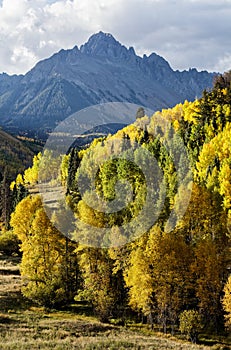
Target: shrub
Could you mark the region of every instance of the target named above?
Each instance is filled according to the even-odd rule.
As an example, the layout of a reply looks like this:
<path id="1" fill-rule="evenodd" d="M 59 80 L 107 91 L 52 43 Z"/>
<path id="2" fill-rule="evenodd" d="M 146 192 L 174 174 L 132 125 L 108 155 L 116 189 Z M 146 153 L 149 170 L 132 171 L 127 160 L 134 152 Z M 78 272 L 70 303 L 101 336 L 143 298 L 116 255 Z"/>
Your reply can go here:
<path id="1" fill-rule="evenodd" d="M 202 318 L 199 312 L 195 310 L 186 310 L 181 313 L 180 318 L 180 329 L 181 333 L 186 334 L 190 339 L 192 343 L 197 343 L 198 339 L 198 336 L 202 329 L 203 329 Z"/>
<path id="2" fill-rule="evenodd" d="M 19 248 L 20 241 L 16 235 L 11 231 L 5 231 L 1 233 L 0 234 L 0 252 L 8 256 L 15 254 L 21 255 L 20 250 L 20 246 Z"/>

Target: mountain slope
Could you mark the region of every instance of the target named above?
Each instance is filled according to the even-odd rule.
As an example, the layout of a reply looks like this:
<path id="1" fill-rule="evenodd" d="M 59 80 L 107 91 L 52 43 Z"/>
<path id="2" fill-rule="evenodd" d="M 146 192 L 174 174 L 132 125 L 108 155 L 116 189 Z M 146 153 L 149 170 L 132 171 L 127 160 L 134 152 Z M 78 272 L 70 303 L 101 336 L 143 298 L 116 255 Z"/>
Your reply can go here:
<path id="1" fill-rule="evenodd" d="M 0 178 L 4 177 L 3 176 L 5 171 L 9 180 L 13 180 L 16 175 L 23 172 L 27 167 L 31 165 L 34 153 L 26 146 L 19 140 L 0 129 Z"/>
<path id="2" fill-rule="evenodd" d="M 145 106 L 153 110 L 157 110 L 173 106 L 177 103 L 182 102 L 186 99 L 191 100 L 200 95 L 205 88 L 211 87 L 214 74 L 206 72 L 198 72 L 195 68 L 185 72 L 173 71 L 169 64 L 161 57 L 154 53 L 148 57 L 144 54 L 143 58 L 136 55 L 133 48 L 128 49 L 117 41 L 112 35 L 100 32 L 90 37 L 87 43 L 78 48 L 77 46 L 69 50 L 62 50 L 51 57 L 40 62 L 24 76 L 4 77 L 0 76 L 0 124 L 9 128 L 16 127 L 21 130 L 54 128 L 57 123 L 78 110 L 96 104 L 107 102 L 129 102 Z"/>

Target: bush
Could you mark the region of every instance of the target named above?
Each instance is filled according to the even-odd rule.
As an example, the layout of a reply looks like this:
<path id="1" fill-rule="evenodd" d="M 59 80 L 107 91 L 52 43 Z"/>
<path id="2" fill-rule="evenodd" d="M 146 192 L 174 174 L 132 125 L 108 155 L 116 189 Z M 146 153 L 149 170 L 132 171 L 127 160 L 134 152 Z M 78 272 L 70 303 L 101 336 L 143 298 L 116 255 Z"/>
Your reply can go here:
<path id="1" fill-rule="evenodd" d="M 40 280 L 37 276 L 37 280 L 29 281 L 27 285 L 22 287 L 22 292 L 24 296 L 38 305 L 43 306 L 47 308 L 58 308 L 67 304 L 69 300 L 69 297 L 63 286 L 62 288 L 62 283 L 63 283 L 62 279 L 55 278 Z"/>
<path id="2" fill-rule="evenodd" d="M 180 318 L 180 329 L 181 333 L 186 334 L 190 339 L 192 343 L 197 343 L 198 339 L 198 336 L 202 329 L 203 329 L 202 318 L 199 312 L 195 310 L 186 310 L 181 313 Z"/>
<path id="3" fill-rule="evenodd" d="M 0 253 L 4 254 L 8 256 L 15 254 L 21 255 L 20 250 L 20 246 L 19 248 L 20 241 L 16 235 L 11 231 L 6 231 L 1 233 L 0 234 Z"/>

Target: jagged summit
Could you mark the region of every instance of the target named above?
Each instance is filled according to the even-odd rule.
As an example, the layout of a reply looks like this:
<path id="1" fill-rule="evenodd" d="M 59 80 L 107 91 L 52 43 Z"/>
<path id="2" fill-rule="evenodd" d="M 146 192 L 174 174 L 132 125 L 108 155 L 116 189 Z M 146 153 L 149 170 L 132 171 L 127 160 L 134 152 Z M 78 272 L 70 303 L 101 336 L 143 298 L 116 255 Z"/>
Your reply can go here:
<path id="1" fill-rule="evenodd" d="M 134 55 L 135 53 L 134 49 L 132 48 L 127 49 L 127 48 L 118 41 L 109 33 L 105 33 L 101 31 L 100 32 L 91 36 L 87 42 L 80 47 L 80 52 L 87 55 L 97 56 L 122 57 L 120 58 L 125 57 L 130 54 Z"/>

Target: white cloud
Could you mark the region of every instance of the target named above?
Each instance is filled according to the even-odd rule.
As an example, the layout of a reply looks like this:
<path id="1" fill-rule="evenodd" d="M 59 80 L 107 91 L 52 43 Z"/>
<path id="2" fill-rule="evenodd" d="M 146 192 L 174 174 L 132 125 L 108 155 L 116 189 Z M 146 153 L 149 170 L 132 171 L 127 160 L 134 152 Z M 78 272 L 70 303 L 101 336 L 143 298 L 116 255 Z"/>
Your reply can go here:
<path id="1" fill-rule="evenodd" d="M 128 46 L 134 46 L 139 54 L 155 52 L 165 57 L 174 69 L 185 69 L 191 67 L 196 67 L 200 69 L 218 70 L 222 71 L 231 69 L 231 47 L 230 43 L 231 21 L 231 0 L 173 0 L 39 0 L 3 0 L 0 9 L 0 53 L 1 57 L 0 70 L 12 73 L 23 73 L 27 71 L 39 60 L 49 56 L 62 48 L 68 48 L 84 43 L 90 35 L 101 30 L 112 33 L 119 41 Z"/>
<path id="2" fill-rule="evenodd" d="M 215 66 L 215 71 L 223 72 L 227 70 L 227 67 L 230 67 L 231 70 L 231 54 L 230 52 L 226 54 L 222 57 L 221 56 Z"/>

